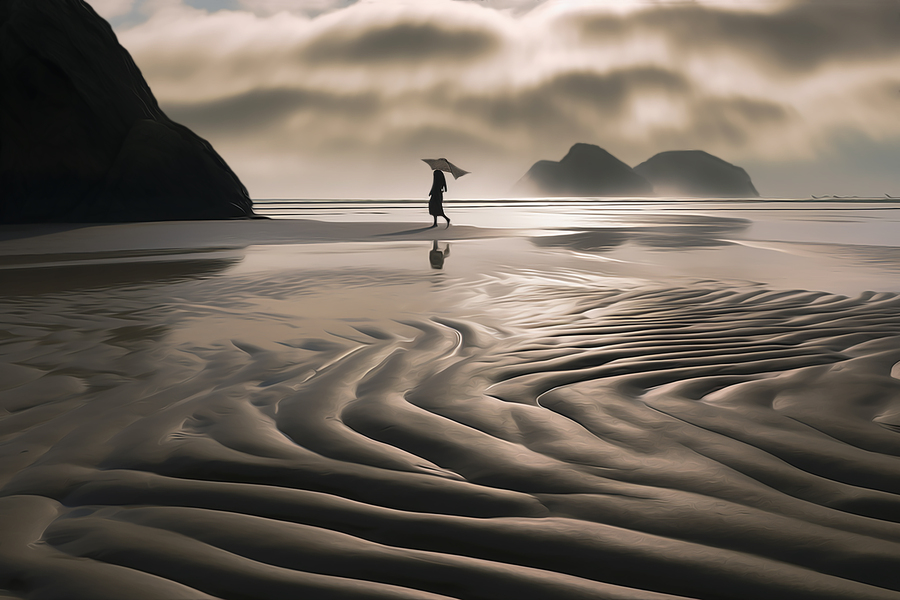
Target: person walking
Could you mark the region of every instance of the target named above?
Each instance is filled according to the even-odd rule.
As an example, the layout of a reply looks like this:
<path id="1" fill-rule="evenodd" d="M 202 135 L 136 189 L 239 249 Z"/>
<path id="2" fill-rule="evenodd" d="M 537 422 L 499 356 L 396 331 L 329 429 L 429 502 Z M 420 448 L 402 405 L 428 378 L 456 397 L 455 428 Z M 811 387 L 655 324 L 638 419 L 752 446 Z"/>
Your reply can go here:
<path id="1" fill-rule="evenodd" d="M 448 228 L 450 224 L 450 219 L 445 215 L 443 207 L 443 193 L 447 191 L 446 179 L 442 170 L 434 170 L 433 184 L 429 193 L 430 197 L 428 208 L 430 214 L 434 219 L 432 227 L 437 227 L 437 217 L 443 217 L 447 223 Z"/>

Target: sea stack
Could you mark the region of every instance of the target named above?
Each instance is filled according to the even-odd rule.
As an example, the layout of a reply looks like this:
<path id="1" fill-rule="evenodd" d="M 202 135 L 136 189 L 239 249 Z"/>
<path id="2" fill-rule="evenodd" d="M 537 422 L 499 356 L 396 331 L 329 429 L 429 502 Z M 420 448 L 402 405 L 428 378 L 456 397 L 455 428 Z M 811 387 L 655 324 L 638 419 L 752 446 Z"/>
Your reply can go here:
<path id="1" fill-rule="evenodd" d="M 654 193 L 651 184 L 627 165 L 602 148 L 590 144 L 578 143 L 574 145 L 560 162 L 542 160 L 537 162 L 529 170 L 513 187 L 512 194 L 516 196 L 649 196 Z"/>
<path id="2" fill-rule="evenodd" d="M 745 170 L 708 153 L 698 150 L 661 152 L 634 168 L 635 172 L 642 176 L 653 185 L 655 193 L 662 196 L 719 197 L 745 198 L 759 196 L 749 176 Z"/>
<path id="3" fill-rule="evenodd" d="M 119 43 L 110 25 L 82 0 L 3 0 L 0 4 L 0 187 L 0 223 L 57 222 L 110 222 L 240 218 L 253 216 L 251 201 L 244 186 L 210 144 L 164 114 L 130 55 Z"/>

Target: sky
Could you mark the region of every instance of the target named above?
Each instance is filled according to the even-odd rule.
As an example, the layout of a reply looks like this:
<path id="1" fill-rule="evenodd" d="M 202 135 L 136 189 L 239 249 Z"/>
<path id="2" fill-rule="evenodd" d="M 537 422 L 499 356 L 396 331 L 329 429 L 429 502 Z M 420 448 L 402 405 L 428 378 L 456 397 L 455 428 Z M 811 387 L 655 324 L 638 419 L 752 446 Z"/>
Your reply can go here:
<path id="1" fill-rule="evenodd" d="M 807 197 L 814 195 L 900 196 L 900 0 L 87 0 L 113 26 L 121 44 L 130 52 L 167 115 L 209 140 L 247 186 L 253 198 L 425 198 L 431 183 L 430 170 L 420 159 L 445 157 L 472 174 L 450 183 L 447 198 L 503 197 L 537 159 L 560 160 L 575 142 L 598 144 L 633 167 L 661 151 L 699 148 L 746 169 L 763 197 Z"/>

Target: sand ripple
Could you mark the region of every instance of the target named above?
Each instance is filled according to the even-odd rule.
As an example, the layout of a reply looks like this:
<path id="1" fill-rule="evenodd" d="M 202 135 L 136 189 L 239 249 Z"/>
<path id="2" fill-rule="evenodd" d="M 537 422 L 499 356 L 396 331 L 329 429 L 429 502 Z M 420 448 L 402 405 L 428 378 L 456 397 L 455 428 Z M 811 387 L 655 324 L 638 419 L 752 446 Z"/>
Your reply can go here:
<path id="1" fill-rule="evenodd" d="M 390 318 L 361 318 L 315 332 L 295 316 L 257 311 L 253 327 L 279 326 L 263 343 L 250 334 L 186 341 L 173 333 L 199 319 L 229 319 L 247 312 L 246 281 L 234 278 L 165 286 L 163 297 L 138 288 L 4 299 L 0 374 L 0 587 L 13 598 L 674 598 L 897 599 L 900 587 L 900 297 L 869 293 L 853 298 L 811 292 L 729 288 L 713 282 L 684 287 L 617 289 L 574 275 L 552 279 L 524 271 L 481 278 L 455 312 L 431 316 L 399 311 Z M 254 296 L 293 302 L 310 292 L 309 278 L 255 278 Z M 402 276 L 343 273 L 333 288 L 407 285 Z"/>

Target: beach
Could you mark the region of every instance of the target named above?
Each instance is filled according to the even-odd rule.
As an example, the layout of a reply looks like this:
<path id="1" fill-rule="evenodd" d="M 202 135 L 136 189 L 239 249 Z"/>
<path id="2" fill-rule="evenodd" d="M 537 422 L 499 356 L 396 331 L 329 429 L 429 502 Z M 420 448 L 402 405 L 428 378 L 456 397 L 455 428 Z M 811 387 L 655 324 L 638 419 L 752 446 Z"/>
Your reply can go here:
<path id="1" fill-rule="evenodd" d="M 262 220 L 0 228 L 0 597 L 77 599 L 312 598 L 900 599 L 900 203 L 893 201 L 622 201 L 447 202 L 453 226 L 432 228 L 421 201 L 257 202 Z"/>

